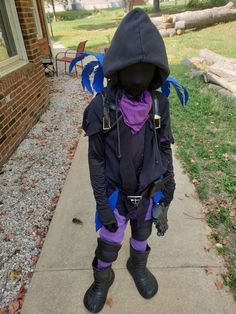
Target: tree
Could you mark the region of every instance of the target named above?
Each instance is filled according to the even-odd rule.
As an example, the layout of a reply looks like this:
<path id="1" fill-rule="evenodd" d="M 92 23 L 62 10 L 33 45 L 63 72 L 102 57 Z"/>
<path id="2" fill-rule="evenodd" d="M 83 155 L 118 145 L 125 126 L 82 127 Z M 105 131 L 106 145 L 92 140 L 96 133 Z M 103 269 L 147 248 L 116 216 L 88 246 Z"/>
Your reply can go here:
<path id="1" fill-rule="evenodd" d="M 160 0 L 153 0 L 153 12 L 160 12 Z"/>
<path id="2" fill-rule="evenodd" d="M 53 20 L 55 23 L 56 19 L 56 14 L 55 5 L 55 1 L 53 0 L 44 0 L 47 5 L 51 5 L 52 6 L 53 14 Z"/>
<path id="3" fill-rule="evenodd" d="M 52 4 L 53 14 L 53 19 L 55 23 L 56 20 L 56 13 L 54 0 L 50 0 L 51 6 Z"/>
<path id="4" fill-rule="evenodd" d="M 123 0 L 123 4 L 125 13 L 127 13 L 133 9 L 133 8 L 134 2 L 133 4 L 134 0 Z"/>

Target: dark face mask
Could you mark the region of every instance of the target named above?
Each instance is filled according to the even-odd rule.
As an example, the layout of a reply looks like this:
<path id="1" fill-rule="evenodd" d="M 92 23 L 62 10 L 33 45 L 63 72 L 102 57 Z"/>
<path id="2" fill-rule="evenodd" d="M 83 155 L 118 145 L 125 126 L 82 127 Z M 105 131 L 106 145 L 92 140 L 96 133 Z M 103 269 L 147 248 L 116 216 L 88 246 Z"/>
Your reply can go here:
<path id="1" fill-rule="evenodd" d="M 138 63 L 133 65 L 132 65 L 118 72 L 118 78 L 120 86 L 131 96 L 136 99 L 144 90 L 146 90 L 152 81 L 154 76 L 156 67 L 152 64 L 148 63 Z"/>

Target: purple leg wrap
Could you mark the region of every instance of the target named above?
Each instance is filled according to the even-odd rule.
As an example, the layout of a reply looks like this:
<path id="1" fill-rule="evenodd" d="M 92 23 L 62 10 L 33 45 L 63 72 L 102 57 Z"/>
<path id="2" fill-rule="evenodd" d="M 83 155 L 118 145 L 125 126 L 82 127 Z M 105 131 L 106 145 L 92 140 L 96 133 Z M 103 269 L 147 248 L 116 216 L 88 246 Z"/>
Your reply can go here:
<path id="1" fill-rule="evenodd" d="M 125 231 L 127 223 L 125 217 L 119 214 L 117 209 L 115 209 L 114 212 L 118 225 L 118 230 L 115 232 L 114 233 L 109 231 L 104 227 L 101 228 L 99 232 L 99 234 L 100 238 L 108 242 L 114 243 L 117 244 L 121 244 L 124 238 Z"/>
<path id="2" fill-rule="evenodd" d="M 132 238 L 131 237 L 130 243 L 133 249 L 140 252 L 145 252 L 146 250 L 147 244 L 147 240 L 142 241 L 138 241 Z"/>
<path id="3" fill-rule="evenodd" d="M 100 238 L 108 242 L 117 244 L 121 244 L 124 238 L 126 226 L 127 226 L 127 222 L 125 217 L 119 214 L 118 210 L 116 209 L 115 208 L 114 212 L 118 225 L 118 229 L 115 233 L 110 232 L 104 227 L 100 228 L 99 234 Z M 130 243 L 133 248 L 137 251 L 144 252 L 146 251 L 147 244 L 147 240 L 142 241 L 138 241 L 132 238 L 131 237 Z M 109 267 L 113 264 L 112 263 L 108 263 L 98 259 L 97 269 L 104 269 Z M 148 220 L 152 219 L 152 207 L 153 203 L 151 199 L 145 218 L 145 220 Z M 136 219 L 136 217 L 132 217 L 132 219 Z"/>
<path id="4" fill-rule="evenodd" d="M 99 259 L 97 261 L 97 269 L 104 269 L 110 267 L 111 267 L 112 263 L 105 262 Z"/>

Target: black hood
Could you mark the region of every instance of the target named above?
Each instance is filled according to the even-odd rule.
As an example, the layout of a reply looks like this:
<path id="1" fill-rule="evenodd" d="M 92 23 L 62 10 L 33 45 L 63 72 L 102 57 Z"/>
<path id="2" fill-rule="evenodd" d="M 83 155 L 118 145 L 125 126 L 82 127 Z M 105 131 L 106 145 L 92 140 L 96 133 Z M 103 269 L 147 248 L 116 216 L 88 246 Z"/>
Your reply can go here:
<path id="1" fill-rule="evenodd" d="M 156 73 L 150 88 L 154 90 L 162 86 L 169 74 L 169 67 L 164 42 L 157 28 L 151 21 L 148 15 L 140 8 L 136 8 L 128 13 L 122 21 L 115 33 L 110 46 L 104 57 L 104 75 L 108 78 L 113 78 L 118 71 L 136 63 L 144 62 L 153 64 L 157 67 Z"/>

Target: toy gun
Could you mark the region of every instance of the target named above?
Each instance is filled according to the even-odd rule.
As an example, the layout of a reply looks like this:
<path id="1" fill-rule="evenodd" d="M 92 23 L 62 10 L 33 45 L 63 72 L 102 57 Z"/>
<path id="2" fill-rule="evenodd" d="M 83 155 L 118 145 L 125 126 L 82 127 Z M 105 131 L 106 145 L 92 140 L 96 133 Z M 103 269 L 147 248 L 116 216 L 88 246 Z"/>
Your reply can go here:
<path id="1" fill-rule="evenodd" d="M 167 214 L 169 206 L 164 206 L 164 203 L 158 203 L 153 207 L 152 212 L 153 222 L 157 230 L 157 236 L 164 236 L 164 235 L 168 228 L 168 223 Z"/>

